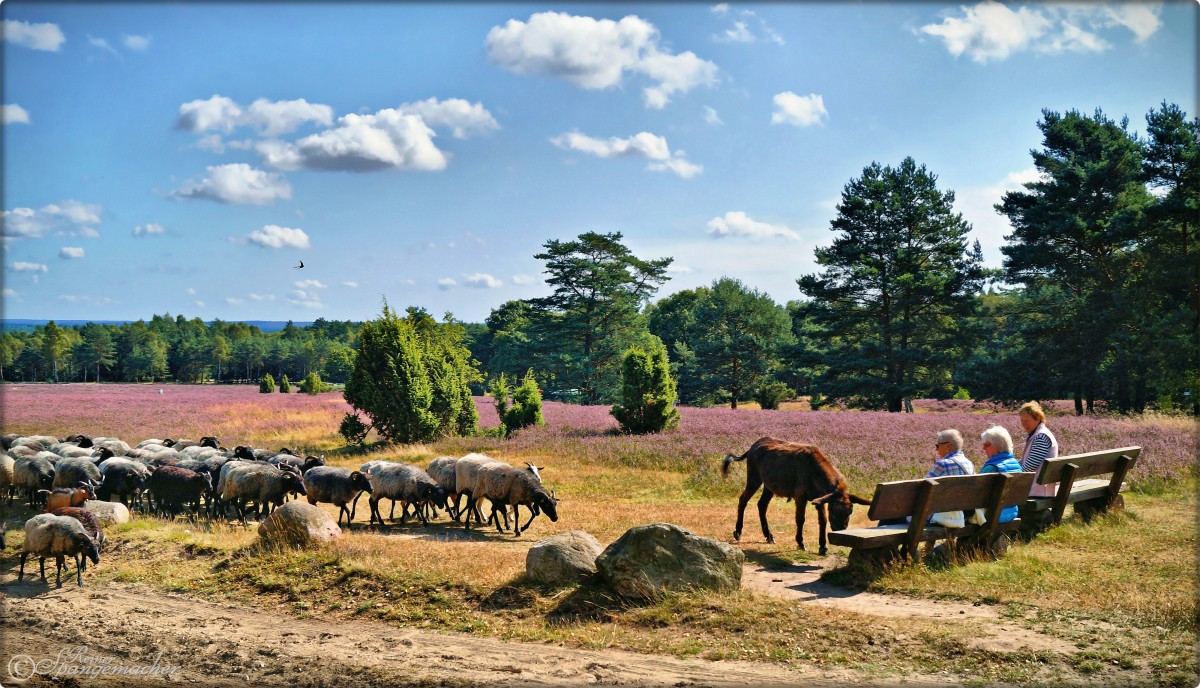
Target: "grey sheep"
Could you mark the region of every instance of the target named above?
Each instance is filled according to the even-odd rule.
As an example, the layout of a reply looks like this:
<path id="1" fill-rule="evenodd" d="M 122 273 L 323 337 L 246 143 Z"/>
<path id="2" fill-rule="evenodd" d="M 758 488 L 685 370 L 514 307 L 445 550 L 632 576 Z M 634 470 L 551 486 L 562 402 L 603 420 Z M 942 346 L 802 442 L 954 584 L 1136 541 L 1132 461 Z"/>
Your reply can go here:
<path id="1" fill-rule="evenodd" d="M 24 457 L 16 459 L 14 463 L 14 484 L 17 488 L 24 489 L 30 504 L 35 505 L 39 503 L 37 490 L 52 489 L 55 469 L 53 465 L 43 456 L 36 455 L 32 457 Z"/>
<path id="2" fill-rule="evenodd" d="M 372 488 L 367 476 L 360 472 L 338 467 L 322 466 L 309 470 L 303 477 L 303 482 L 307 492 L 307 501 L 314 506 L 320 502 L 331 503 L 339 506 L 338 524 L 344 512 L 347 519 L 347 528 L 351 530 L 351 523 L 354 513 L 353 508 L 362 492 L 372 493 Z M 351 509 L 346 505 L 351 504 Z"/>
<path id="3" fill-rule="evenodd" d="M 7 454 L 0 454 L 0 496 L 3 496 L 7 492 L 10 504 L 16 492 L 14 469 L 15 465 L 15 459 Z"/>
<path id="4" fill-rule="evenodd" d="M 219 482 L 219 494 L 222 502 L 233 504 L 237 509 L 241 522 L 246 523 L 246 502 L 254 502 L 257 506 L 260 517 L 265 515 L 276 506 L 281 506 L 288 491 L 306 495 L 307 487 L 298 476 L 262 462 L 241 462 L 229 461 L 221 469 L 221 476 Z"/>
<path id="5" fill-rule="evenodd" d="M 45 559 L 52 556 L 56 558 L 57 567 L 56 586 L 61 588 L 61 573 L 66 555 L 74 558 L 77 566 L 77 584 L 82 587 L 83 558 L 87 557 L 98 565 L 99 556 L 95 545 L 78 520 L 68 516 L 59 516 L 52 514 L 38 514 L 25 523 L 25 539 L 22 550 L 18 580 L 23 579 L 23 570 L 27 557 L 31 554 L 39 557 L 42 581 L 46 581 L 45 570 Z"/>
<path id="6" fill-rule="evenodd" d="M 88 458 L 63 458 L 56 463 L 53 487 L 74 487 L 79 483 L 84 482 L 94 485 L 99 485 L 101 481 L 101 474 L 97 466 Z"/>
<path id="7" fill-rule="evenodd" d="M 321 456 L 308 455 L 303 457 L 282 452 L 268 459 L 268 463 L 281 467 L 290 466 L 298 469 L 301 474 L 305 473 L 313 468 L 320 466 L 324 466 L 326 463 L 323 455 Z"/>
<path id="8" fill-rule="evenodd" d="M 493 468 L 480 472 L 482 480 L 475 487 L 467 507 L 469 511 L 476 500 L 486 498 L 503 511 L 507 505 L 513 506 L 514 520 L 514 534 L 519 536 L 523 528 L 520 525 L 518 507 L 524 505 L 530 509 L 531 515 L 524 528 L 528 528 L 533 519 L 539 512 L 544 512 L 553 522 L 557 522 L 557 500 L 552 492 L 547 490 L 538 478 L 529 468 Z M 465 526 L 469 529 L 469 517 Z"/>
<path id="9" fill-rule="evenodd" d="M 83 507 L 61 507 L 48 512 L 55 515 L 72 517 L 78 520 L 95 545 L 98 554 L 102 553 L 103 546 L 107 539 L 102 531 L 99 519 L 95 514 Z M 86 570 L 86 561 L 83 561 L 83 569 Z"/>
<path id="10" fill-rule="evenodd" d="M 457 494 L 467 496 L 469 509 L 466 513 L 466 518 L 469 522 L 472 512 L 476 516 L 477 522 L 482 523 L 482 517 L 478 510 L 477 500 L 470 499 L 472 490 L 477 481 L 478 470 L 483 466 L 494 463 L 501 463 L 482 454 L 472 453 L 459 459 L 455 464 L 455 483 Z"/>
<path id="11" fill-rule="evenodd" d="M 116 456 L 126 456 L 130 452 L 131 448 L 127 443 L 119 439 L 110 437 L 97 437 L 93 439 L 93 448 L 105 448 L 109 450 Z"/>
<path id="12" fill-rule="evenodd" d="M 369 500 L 372 524 L 377 517 L 382 526 L 384 522 L 378 510 L 378 503 L 382 498 L 392 499 L 393 505 L 398 501 L 404 505 L 402 509 L 401 523 L 405 522 L 407 515 L 407 505 L 412 504 L 423 525 L 428 526 L 424 507 L 427 503 L 446 509 L 446 491 L 421 468 L 403 463 L 382 462 L 369 471 L 368 478 L 372 488 Z"/>
<path id="13" fill-rule="evenodd" d="M 458 509 L 460 496 L 456 488 L 456 476 L 455 467 L 458 457 L 442 456 L 432 460 L 427 468 L 427 472 L 446 492 L 448 503 L 448 512 L 456 521 L 460 518 Z"/>

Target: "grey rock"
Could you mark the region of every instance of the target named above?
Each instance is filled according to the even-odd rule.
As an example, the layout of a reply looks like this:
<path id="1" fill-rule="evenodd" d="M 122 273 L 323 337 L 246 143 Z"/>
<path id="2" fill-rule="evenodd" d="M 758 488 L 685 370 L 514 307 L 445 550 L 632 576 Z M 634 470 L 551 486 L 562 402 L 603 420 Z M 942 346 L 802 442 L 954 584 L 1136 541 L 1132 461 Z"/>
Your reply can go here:
<path id="1" fill-rule="evenodd" d="M 596 559 L 604 549 L 596 538 L 584 531 L 574 530 L 542 540 L 533 545 L 528 552 L 526 563 L 526 575 L 532 580 L 552 585 L 567 585 L 579 582 L 597 572 Z"/>
<path id="2" fill-rule="evenodd" d="M 261 538 L 277 544 L 286 544 L 307 547 L 314 546 L 337 540 L 341 535 L 341 530 L 333 518 L 320 508 L 301 501 L 291 501 L 276 509 L 259 525 L 258 531 Z"/>
<path id="3" fill-rule="evenodd" d="M 663 591 L 682 591 L 692 589 L 730 590 L 739 588 L 745 557 L 741 550 L 732 545 L 696 535 L 674 524 L 657 523 L 633 527 L 605 549 L 596 562 L 599 572 L 613 589 L 624 596 L 646 598 Z"/>

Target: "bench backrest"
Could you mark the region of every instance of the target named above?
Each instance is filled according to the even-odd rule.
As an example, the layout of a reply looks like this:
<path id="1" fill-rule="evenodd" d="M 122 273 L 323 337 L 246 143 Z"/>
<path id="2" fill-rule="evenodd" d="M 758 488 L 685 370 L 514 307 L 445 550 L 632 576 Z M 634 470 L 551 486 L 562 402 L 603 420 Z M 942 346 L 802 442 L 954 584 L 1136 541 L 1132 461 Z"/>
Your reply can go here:
<path id="1" fill-rule="evenodd" d="M 969 510 L 987 507 L 996 482 L 1005 480 L 1004 476 L 1009 476 L 1001 501 L 1001 507 L 1023 504 L 1027 498 L 1034 479 L 1034 473 L 990 473 L 878 483 L 868 514 L 871 520 L 889 519 L 912 515 L 916 508 L 922 483 L 933 483 L 934 492 L 930 506 L 933 513 L 950 511 Z"/>
<path id="2" fill-rule="evenodd" d="M 1114 472 L 1122 456 L 1127 456 L 1135 463 L 1142 447 L 1133 446 L 1121 448 L 1053 458 L 1044 461 L 1037 475 L 1036 482 L 1041 485 L 1059 482 L 1064 467 L 1068 464 L 1073 464 L 1078 467 L 1075 472 L 1075 480 Z"/>

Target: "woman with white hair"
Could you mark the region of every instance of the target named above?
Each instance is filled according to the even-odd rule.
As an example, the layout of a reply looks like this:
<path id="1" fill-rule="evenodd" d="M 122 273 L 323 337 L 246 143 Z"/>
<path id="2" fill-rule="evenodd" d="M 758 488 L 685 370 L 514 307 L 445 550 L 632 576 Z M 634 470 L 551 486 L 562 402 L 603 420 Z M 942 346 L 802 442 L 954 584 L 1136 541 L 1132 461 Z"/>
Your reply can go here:
<path id="1" fill-rule="evenodd" d="M 1011 436 L 1007 429 L 1001 426 L 993 426 L 982 432 L 983 450 L 988 459 L 978 473 L 999 473 L 1022 472 L 1021 464 L 1015 459 L 1012 451 L 1013 445 Z M 1011 521 L 1018 516 L 1018 507 L 1014 505 L 1001 509 L 999 522 L 1003 523 Z"/>

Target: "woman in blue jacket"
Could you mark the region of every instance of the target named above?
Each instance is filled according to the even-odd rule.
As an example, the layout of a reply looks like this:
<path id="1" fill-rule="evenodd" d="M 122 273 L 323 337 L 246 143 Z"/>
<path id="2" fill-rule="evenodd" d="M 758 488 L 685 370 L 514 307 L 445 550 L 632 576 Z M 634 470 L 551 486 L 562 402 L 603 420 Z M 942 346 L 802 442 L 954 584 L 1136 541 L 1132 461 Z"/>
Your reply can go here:
<path id="1" fill-rule="evenodd" d="M 998 473 L 1021 472 L 1023 468 L 1013 455 L 1013 445 L 1011 436 L 1006 428 L 999 426 L 992 426 L 981 434 L 984 452 L 988 459 L 978 473 Z M 1014 505 L 1001 509 L 999 522 L 1003 523 L 1011 521 L 1018 516 L 1018 507 Z"/>

